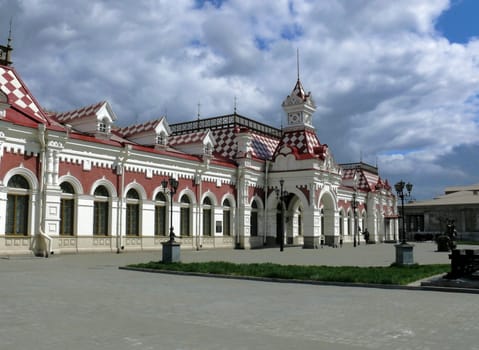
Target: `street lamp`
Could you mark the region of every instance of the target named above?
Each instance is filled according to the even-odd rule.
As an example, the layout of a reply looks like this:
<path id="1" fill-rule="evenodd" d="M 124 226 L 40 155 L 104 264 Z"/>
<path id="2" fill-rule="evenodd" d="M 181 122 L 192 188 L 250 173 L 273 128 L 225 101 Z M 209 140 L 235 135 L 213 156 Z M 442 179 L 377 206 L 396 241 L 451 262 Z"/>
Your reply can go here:
<path id="1" fill-rule="evenodd" d="M 405 219 L 404 208 L 404 198 L 406 197 L 410 197 L 411 192 L 414 185 L 409 182 L 407 184 L 403 181 L 402 180 L 395 184 L 395 189 L 399 198 L 401 199 L 401 203 L 402 225 L 402 236 L 401 243 L 404 244 L 406 243 Z M 407 195 L 404 190 L 405 188 L 407 192 Z"/>
<path id="2" fill-rule="evenodd" d="M 170 196 L 170 228 L 169 241 L 162 242 L 163 247 L 162 252 L 162 262 L 167 263 L 180 262 L 180 243 L 175 242 L 175 237 L 173 225 L 173 197 L 176 193 L 178 188 L 179 182 L 175 178 L 171 177 L 169 179 L 165 179 L 161 182 L 164 192 L 169 192 Z"/>
<path id="3" fill-rule="evenodd" d="M 408 244 L 406 241 L 405 218 L 404 205 L 404 198 L 410 196 L 413 186 L 409 181 L 407 184 L 402 180 L 395 184 L 395 189 L 399 198 L 401 199 L 402 229 L 402 236 L 401 243 L 395 245 L 396 249 L 396 265 L 414 265 L 413 252 L 413 245 Z M 406 189 L 407 193 L 404 193 Z"/>
<path id="4" fill-rule="evenodd" d="M 284 236 L 285 226 L 284 222 L 285 218 L 285 205 L 284 198 L 288 196 L 288 192 L 284 190 L 283 191 L 284 181 L 282 178 L 280 181 L 280 188 L 279 190 L 276 186 L 275 190 L 277 197 L 280 201 L 281 205 L 281 215 L 280 236 L 280 251 L 284 251 Z"/>
<path id="5" fill-rule="evenodd" d="M 357 224 L 356 211 L 358 204 L 356 200 L 357 193 L 356 192 L 356 188 L 352 196 L 352 203 L 351 203 L 353 211 L 353 245 L 355 248 L 358 244 L 359 246 L 359 240 L 357 237 Z"/>
<path id="6" fill-rule="evenodd" d="M 173 197 L 176 193 L 178 186 L 178 180 L 177 180 L 172 177 L 171 176 L 168 180 L 164 179 L 161 183 L 163 188 L 165 192 L 169 191 L 170 197 L 170 235 L 169 233 L 170 242 L 174 242 L 175 234 L 174 235 L 173 218 Z M 169 188 L 168 190 L 168 186 L 169 184 Z"/>

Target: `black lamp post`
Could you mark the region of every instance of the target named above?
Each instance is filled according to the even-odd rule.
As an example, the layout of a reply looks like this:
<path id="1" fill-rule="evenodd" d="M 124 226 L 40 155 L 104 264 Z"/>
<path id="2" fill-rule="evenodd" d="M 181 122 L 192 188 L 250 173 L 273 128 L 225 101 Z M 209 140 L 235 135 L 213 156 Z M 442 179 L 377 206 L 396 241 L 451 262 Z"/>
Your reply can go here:
<path id="1" fill-rule="evenodd" d="M 162 258 L 162 262 L 165 263 L 180 262 L 180 243 L 175 241 L 175 237 L 173 223 L 173 197 L 176 193 L 178 188 L 179 182 L 171 176 L 168 180 L 164 179 L 161 183 L 164 191 L 169 191 L 170 197 L 170 228 L 169 241 L 163 242 Z"/>
<path id="2" fill-rule="evenodd" d="M 174 235 L 173 218 L 173 195 L 177 193 L 176 192 L 178 187 L 178 180 L 177 180 L 172 177 L 168 178 L 170 179 L 165 179 L 161 182 L 163 188 L 165 192 L 169 190 L 170 198 L 170 235 L 169 233 L 170 242 L 174 242 L 175 234 Z M 169 185 L 169 189 L 168 190 L 168 185 Z"/>
<path id="3" fill-rule="evenodd" d="M 280 251 L 284 251 L 284 236 L 285 226 L 284 222 L 285 218 L 285 204 L 284 200 L 287 195 L 288 197 L 288 192 L 284 190 L 283 191 L 284 181 L 282 178 L 280 181 L 280 190 L 276 187 L 275 189 L 277 197 L 280 201 L 281 205 L 281 215 L 280 236 Z"/>
<path id="4" fill-rule="evenodd" d="M 401 199 L 402 231 L 401 243 L 395 245 L 396 249 L 396 265 L 414 265 L 413 252 L 413 245 L 408 244 L 406 241 L 405 218 L 404 207 L 404 198 L 410 196 L 413 186 L 409 181 L 407 184 L 402 180 L 395 184 L 395 189 L 399 198 Z M 407 193 L 404 193 L 406 189 Z"/>
<path id="5" fill-rule="evenodd" d="M 353 191 L 352 199 L 352 203 L 351 203 L 353 211 L 353 245 L 355 248 L 358 244 L 359 246 L 359 240 L 357 237 L 357 222 L 356 213 L 357 205 L 356 196 L 357 196 L 356 191 L 356 189 L 354 193 Z"/>
<path id="6" fill-rule="evenodd" d="M 402 180 L 395 184 L 395 189 L 399 198 L 401 199 L 401 205 L 402 227 L 402 234 L 401 243 L 404 244 L 406 243 L 405 219 L 404 206 L 404 199 L 406 196 L 409 197 L 411 193 L 413 186 L 409 181 L 407 184 Z M 404 190 L 405 188 L 407 192 L 407 195 Z"/>

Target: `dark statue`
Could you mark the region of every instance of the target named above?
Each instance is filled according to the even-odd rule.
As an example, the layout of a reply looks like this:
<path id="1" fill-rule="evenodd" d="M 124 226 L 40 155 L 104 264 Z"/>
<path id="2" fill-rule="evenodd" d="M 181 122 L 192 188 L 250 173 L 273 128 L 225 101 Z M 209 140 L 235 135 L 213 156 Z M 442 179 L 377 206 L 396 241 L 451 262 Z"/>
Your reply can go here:
<path id="1" fill-rule="evenodd" d="M 456 231 L 455 227 L 454 220 L 448 220 L 445 233 L 437 237 L 436 240 L 438 251 L 451 251 L 456 248 L 457 231 Z"/>

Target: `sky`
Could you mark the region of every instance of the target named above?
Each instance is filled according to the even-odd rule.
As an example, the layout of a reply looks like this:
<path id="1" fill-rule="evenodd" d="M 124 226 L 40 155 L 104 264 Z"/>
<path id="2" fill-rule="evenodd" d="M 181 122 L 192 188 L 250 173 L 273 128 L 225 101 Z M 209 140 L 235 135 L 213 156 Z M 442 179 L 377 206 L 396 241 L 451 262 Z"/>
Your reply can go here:
<path id="1" fill-rule="evenodd" d="M 380 175 L 392 185 L 401 179 L 414 184 L 412 196 L 419 201 L 443 194 L 445 187 L 479 183 L 479 0 L 410 0 L 392 1 L 370 0 L 263 0 L 175 0 L 138 0 L 132 1 L 84 0 L 0 0 L 0 41 L 6 43 L 11 17 L 15 68 L 41 105 L 51 111 L 67 111 L 105 100 L 111 104 L 121 126 L 147 121 L 166 115 L 169 123 L 173 123 L 233 113 L 235 106 L 238 114 L 278 127 L 286 121 L 280 104 L 292 90 L 297 80 L 297 54 L 299 50 L 299 75 L 305 90 L 310 91 L 317 106 L 313 121 L 321 143 L 328 144 L 337 163 L 364 162 L 378 166 Z"/>

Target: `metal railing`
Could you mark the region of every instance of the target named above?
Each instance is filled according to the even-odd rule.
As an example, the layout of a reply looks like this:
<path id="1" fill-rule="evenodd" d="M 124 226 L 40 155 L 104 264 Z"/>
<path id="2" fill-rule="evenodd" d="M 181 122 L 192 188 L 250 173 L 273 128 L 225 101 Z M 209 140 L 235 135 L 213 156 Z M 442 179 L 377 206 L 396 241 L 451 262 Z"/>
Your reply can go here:
<path id="1" fill-rule="evenodd" d="M 276 128 L 236 114 L 221 116 L 180 123 L 170 125 L 171 130 L 173 135 L 178 135 L 202 131 L 209 129 L 209 130 L 231 128 L 238 126 L 239 127 L 245 127 L 251 130 L 259 133 L 277 138 L 281 137 L 281 129 Z"/>

